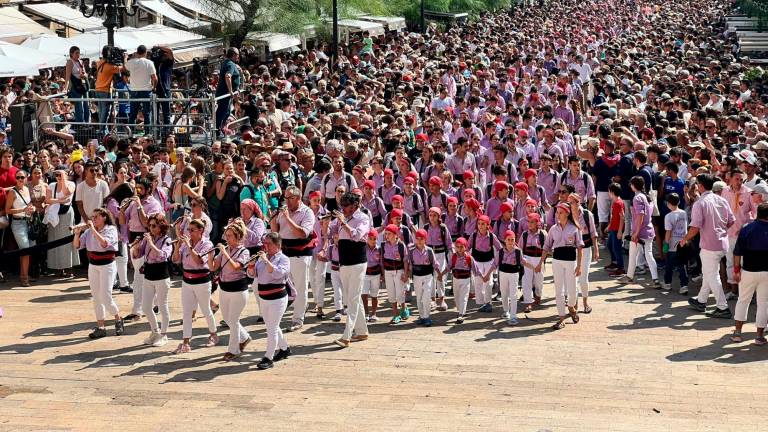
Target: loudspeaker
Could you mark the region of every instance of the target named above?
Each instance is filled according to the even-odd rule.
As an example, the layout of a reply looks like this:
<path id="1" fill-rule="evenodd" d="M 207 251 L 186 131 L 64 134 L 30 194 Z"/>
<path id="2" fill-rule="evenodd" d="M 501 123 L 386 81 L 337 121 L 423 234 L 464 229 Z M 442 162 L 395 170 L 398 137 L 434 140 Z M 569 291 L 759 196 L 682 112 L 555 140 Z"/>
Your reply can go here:
<path id="1" fill-rule="evenodd" d="M 36 110 L 34 104 L 18 104 L 9 106 L 11 125 L 11 132 L 10 139 L 15 150 L 19 152 L 35 140 L 35 123 L 34 119 Z"/>

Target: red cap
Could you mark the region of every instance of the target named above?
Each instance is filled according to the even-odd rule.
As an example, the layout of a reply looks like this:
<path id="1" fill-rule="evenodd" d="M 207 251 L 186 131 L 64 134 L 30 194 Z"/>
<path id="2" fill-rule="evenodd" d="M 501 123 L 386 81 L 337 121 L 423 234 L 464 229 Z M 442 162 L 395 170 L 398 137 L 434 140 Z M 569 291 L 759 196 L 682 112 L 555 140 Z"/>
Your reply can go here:
<path id="1" fill-rule="evenodd" d="M 465 201 L 465 206 L 469 208 L 471 208 L 475 210 L 479 210 L 480 208 L 480 204 L 476 199 L 472 198 L 469 198 L 471 199 Z"/>
<path id="2" fill-rule="evenodd" d="M 556 206 L 556 209 L 561 209 L 565 211 L 569 214 L 571 213 L 571 210 L 569 205 L 565 203 L 561 203 Z"/>
<path id="3" fill-rule="evenodd" d="M 351 191 L 351 193 L 362 196 L 363 193 L 361 189 L 359 188 L 353 188 Z"/>
<path id="4" fill-rule="evenodd" d="M 415 135 L 415 140 L 418 141 L 428 141 L 429 138 L 427 134 L 423 133 L 422 133 Z"/>
<path id="5" fill-rule="evenodd" d="M 364 171 L 362 167 L 358 165 L 355 165 L 352 169 L 353 172 L 356 171 L 360 172 L 361 174 L 365 172 Z"/>
<path id="6" fill-rule="evenodd" d="M 490 220 L 489 216 L 485 215 L 482 215 L 478 217 L 478 222 L 485 222 L 486 224 L 490 224 Z"/>
<path id="7" fill-rule="evenodd" d="M 519 129 L 521 130 L 518 130 L 518 136 L 521 138 L 528 138 L 528 131 L 523 129 Z"/>
<path id="8" fill-rule="evenodd" d="M 464 189 L 463 193 L 461 194 L 465 197 L 475 198 L 476 196 L 475 191 L 472 189 Z"/>
<path id="9" fill-rule="evenodd" d="M 419 174 L 415 171 L 411 171 L 405 176 L 408 178 L 412 178 L 416 180 L 418 180 L 419 176 Z"/>
<path id="10" fill-rule="evenodd" d="M 415 179 L 409 176 L 410 177 L 406 177 L 403 182 L 404 184 L 408 184 L 415 185 L 416 183 Z"/>
<path id="11" fill-rule="evenodd" d="M 388 168 L 383 171 L 384 176 L 393 176 L 394 174 L 393 170 Z"/>
<path id="12" fill-rule="evenodd" d="M 308 196 L 309 199 L 320 198 L 322 197 L 322 195 L 320 191 L 312 191 Z"/>
<path id="13" fill-rule="evenodd" d="M 463 237 L 459 237 L 455 242 L 455 245 L 459 246 L 460 245 L 466 247 L 468 244 L 467 240 Z"/>
<path id="14" fill-rule="evenodd" d="M 401 217 L 403 216 L 403 212 L 402 209 L 393 209 L 390 213 L 390 217 Z"/>
<path id="15" fill-rule="evenodd" d="M 470 179 L 470 178 L 474 179 L 475 177 L 474 173 L 471 171 L 467 170 L 463 172 L 463 179 Z"/>
<path id="16" fill-rule="evenodd" d="M 447 199 L 446 205 L 451 203 L 456 204 L 458 204 L 458 198 L 453 196 L 449 197 Z"/>
<path id="17" fill-rule="evenodd" d="M 494 184 L 494 192 L 497 192 L 510 189 L 509 188 L 509 184 L 505 181 L 496 181 Z"/>
<path id="18" fill-rule="evenodd" d="M 427 239 L 428 235 L 427 231 L 423 229 L 420 229 L 415 232 L 415 237 L 418 239 Z"/>
<path id="19" fill-rule="evenodd" d="M 428 212 L 433 212 L 437 214 L 439 217 L 442 213 L 442 212 L 441 208 L 437 207 L 433 207 L 429 208 Z"/>
<path id="20" fill-rule="evenodd" d="M 367 235 L 370 239 L 370 237 L 377 238 L 379 233 L 378 232 L 376 229 L 371 229 L 368 233 Z"/>
<path id="21" fill-rule="evenodd" d="M 372 180 L 366 180 L 363 185 L 364 189 L 365 188 L 375 189 L 375 182 Z"/>
<path id="22" fill-rule="evenodd" d="M 388 224 L 385 229 L 385 231 L 398 235 L 400 234 L 400 230 L 398 226 L 394 224 Z"/>
<path id="23" fill-rule="evenodd" d="M 522 182 L 516 182 L 514 186 L 514 189 L 519 190 L 523 190 L 527 193 L 529 189 L 529 187 L 526 183 Z"/>
<path id="24" fill-rule="evenodd" d="M 404 199 L 402 195 L 394 195 L 391 200 L 393 202 L 397 201 L 402 202 L 404 201 Z"/>
<path id="25" fill-rule="evenodd" d="M 527 169 L 524 173 L 524 177 L 526 180 L 537 175 L 537 171 L 534 169 Z"/>
<path id="26" fill-rule="evenodd" d="M 500 207 L 500 211 L 502 214 L 506 212 L 512 212 L 513 210 L 513 205 L 508 202 L 503 202 Z"/>
<path id="27" fill-rule="evenodd" d="M 539 202 L 531 198 L 528 198 L 525 202 L 526 207 L 528 205 L 530 205 L 537 206 Z"/>
<path id="28" fill-rule="evenodd" d="M 510 237 L 513 239 L 515 239 L 515 235 L 514 231 L 510 230 L 506 230 L 503 236 L 504 240 L 505 240 Z"/>
<path id="29" fill-rule="evenodd" d="M 408 82 L 412 81 L 412 76 L 410 75 L 404 75 L 402 78 L 403 81 Z"/>
<path id="30" fill-rule="evenodd" d="M 429 180 L 429 185 L 433 185 L 442 186 L 442 183 L 439 177 L 435 176 L 431 176 Z"/>
<path id="31" fill-rule="evenodd" d="M 530 213 L 526 216 L 529 221 L 533 220 L 537 222 L 541 222 L 541 216 L 537 213 Z"/>

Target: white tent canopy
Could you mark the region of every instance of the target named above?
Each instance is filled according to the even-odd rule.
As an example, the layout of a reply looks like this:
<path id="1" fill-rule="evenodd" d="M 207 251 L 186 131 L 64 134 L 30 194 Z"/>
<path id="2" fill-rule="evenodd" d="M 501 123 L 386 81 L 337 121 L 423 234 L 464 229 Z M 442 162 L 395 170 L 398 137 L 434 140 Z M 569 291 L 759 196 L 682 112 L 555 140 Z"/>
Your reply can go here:
<path id="1" fill-rule="evenodd" d="M 373 16 L 362 16 L 358 19 L 379 23 L 385 25 L 389 31 L 399 31 L 406 28 L 406 23 L 405 18 L 401 17 L 395 17 Z"/>
<path id="2" fill-rule="evenodd" d="M 31 62 L 29 62 L 19 58 L 0 54 L 0 77 L 38 76 L 39 70 L 38 66 Z"/>
<path id="3" fill-rule="evenodd" d="M 16 7 L 2 7 L 0 10 L 0 40 L 15 43 L 20 43 L 28 37 L 43 34 L 54 35 L 53 31 L 41 25 L 20 12 Z"/>
<path id="4" fill-rule="evenodd" d="M 234 2 L 221 2 L 221 5 L 214 5 L 213 2 L 202 0 L 169 0 L 173 6 L 180 8 L 187 13 L 196 16 L 202 15 L 203 19 L 208 18 L 220 22 L 238 22 L 242 21 L 243 13 L 242 9 L 238 3 Z"/>
<path id="5" fill-rule="evenodd" d="M 186 16 L 179 12 L 163 0 L 138 0 L 138 5 L 152 14 L 158 16 L 162 17 L 163 23 L 170 21 L 185 28 L 191 28 L 209 27 L 210 23 L 203 21 L 193 19 Z"/>
<path id="6" fill-rule="evenodd" d="M 66 57 L 41 52 L 31 48 L 25 47 L 7 42 L 0 42 L 0 55 L 24 60 L 24 62 L 33 64 L 39 69 L 64 66 L 67 61 Z"/>
<path id="7" fill-rule="evenodd" d="M 280 33 L 258 32 L 251 32 L 246 36 L 246 40 L 261 44 L 267 47 L 268 51 L 272 52 L 276 52 L 297 47 L 301 45 L 301 41 L 298 36 Z"/>
<path id="8" fill-rule="evenodd" d="M 68 58 L 69 48 L 73 45 L 70 40 L 53 35 L 45 34 L 34 36 L 29 38 L 22 43 L 21 46 L 38 51 L 39 52 L 48 54 L 51 61 L 56 63 L 56 58 L 59 57 L 63 58 L 65 63 Z"/>
<path id="9" fill-rule="evenodd" d="M 105 29 L 104 31 L 92 32 L 84 33 L 74 37 L 66 39 L 71 42 L 71 44 L 79 47 L 81 52 L 82 57 L 94 59 L 99 57 L 103 46 L 107 45 L 107 33 Z M 137 46 L 141 44 L 137 39 L 130 36 L 126 33 L 116 32 L 114 37 L 115 46 L 128 50 L 129 53 L 134 52 Z"/>
<path id="10" fill-rule="evenodd" d="M 125 27 L 118 29 L 117 33 L 121 33 L 137 40 L 149 48 L 158 45 L 170 45 L 181 42 L 203 39 L 204 37 L 201 35 L 158 24 L 155 24 L 139 28 Z"/>
<path id="11" fill-rule="evenodd" d="M 97 17 L 93 17 L 87 18 L 79 11 L 60 3 L 33 3 L 31 4 L 24 4 L 22 8 L 32 13 L 62 26 L 69 27 L 81 32 L 99 29 L 103 27 L 102 20 Z"/>
<path id="12" fill-rule="evenodd" d="M 344 37 L 348 40 L 350 34 L 360 33 L 368 31 L 371 36 L 377 36 L 385 33 L 385 29 L 381 24 L 369 21 L 348 19 L 338 21 L 339 30 Z"/>

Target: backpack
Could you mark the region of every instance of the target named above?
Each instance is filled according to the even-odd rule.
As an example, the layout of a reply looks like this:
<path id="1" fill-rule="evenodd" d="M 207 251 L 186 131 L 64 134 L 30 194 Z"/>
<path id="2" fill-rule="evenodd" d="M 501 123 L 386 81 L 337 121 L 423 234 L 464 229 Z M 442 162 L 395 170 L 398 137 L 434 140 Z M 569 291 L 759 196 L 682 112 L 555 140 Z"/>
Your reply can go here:
<path id="1" fill-rule="evenodd" d="M 522 263 L 521 254 L 521 250 L 518 248 L 514 249 L 515 253 L 516 265 L 521 267 Z M 503 261 L 504 257 L 505 247 L 502 247 L 499 251 L 499 255 L 498 262 L 500 266 Z"/>
<path id="2" fill-rule="evenodd" d="M 402 195 L 402 191 L 400 187 L 393 183 L 393 187 L 395 188 L 395 194 L 398 195 Z M 380 185 L 377 191 L 377 195 L 383 199 L 383 184 L 381 187 Z"/>
<path id="3" fill-rule="evenodd" d="M 434 252 L 433 250 L 431 254 L 428 253 L 429 261 L 428 265 L 433 266 L 434 266 Z M 413 252 L 415 248 L 408 250 L 408 254 L 411 265 L 413 265 Z"/>
<path id="4" fill-rule="evenodd" d="M 475 248 L 475 242 L 478 232 L 476 231 L 472 233 L 470 241 L 470 250 L 474 250 Z M 496 236 L 493 232 L 489 231 L 488 234 L 490 238 L 490 249 L 493 250 L 494 240 Z"/>
<path id="5" fill-rule="evenodd" d="M 352 183 L 351 178 L 352 180 L 352 175 L 346 172 L 344 172 L 344 179 L 347 189 L 350 189 L 350 187 Z M 323 184 L 322 189 L 325 189 L 327 186 L 327 184 L 330 180 L 333 173 L 332 171 L 327 174 L 323 180 Z"/>
<path id="6" fill-rule="evenodd" d="M 585 189 L 589 188 L 588 187 L 588 175 L 585 171 L 581 171 L 581 177 L 584 184 Z M 567 170 L 561 175 L 560 181 L 560 185 L 564 184 L 565 180 L 568 179 L 568 176 L 570 172 L 571 171 Z"/>
<path id="7" fill-rule="evenodd" d="M 539 235 L 539 239 L 540 247 L 542 248 L 544 247 L 545 239 L 545 235 L 543 231 L 544 230 L 539 230 L 538 235 Z M 527 243 L 528 235 L 529 231 L 527 230 L 525 231 L 524 231 L 522 235 L 523 243 L 522 242 L 524 248 L 525 247 Z"/>

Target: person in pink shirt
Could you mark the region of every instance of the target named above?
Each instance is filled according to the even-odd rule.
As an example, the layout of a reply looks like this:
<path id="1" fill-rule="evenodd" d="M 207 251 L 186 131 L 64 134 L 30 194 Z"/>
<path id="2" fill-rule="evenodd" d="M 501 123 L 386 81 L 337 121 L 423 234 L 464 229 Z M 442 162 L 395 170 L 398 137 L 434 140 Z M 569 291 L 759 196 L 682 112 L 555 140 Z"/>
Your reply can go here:
<path id="1" fill-rule="evenodd" d="M 757 206 L 751 198 L 751 190 L 744 185 L 746 178 L 746 174 L 738 168 L 731 172 L 730 187 L 724 189 L 720 196 L 727 201 L 734 215 L 735 223 L 728 228 L 727 233 L 729 244 L 726 256 L 726 262 L 727 280 L 729 291 L 725 298 L 735 297 L 738 291 L 738 283 L 734 280 L 733 265 L 733 252 L 741 227 L 753 220 L 756 212 Z"/>

